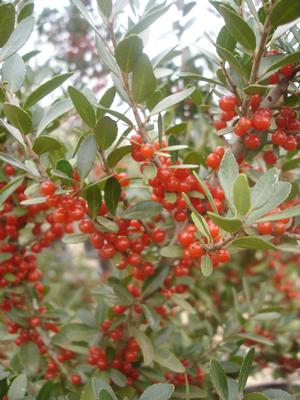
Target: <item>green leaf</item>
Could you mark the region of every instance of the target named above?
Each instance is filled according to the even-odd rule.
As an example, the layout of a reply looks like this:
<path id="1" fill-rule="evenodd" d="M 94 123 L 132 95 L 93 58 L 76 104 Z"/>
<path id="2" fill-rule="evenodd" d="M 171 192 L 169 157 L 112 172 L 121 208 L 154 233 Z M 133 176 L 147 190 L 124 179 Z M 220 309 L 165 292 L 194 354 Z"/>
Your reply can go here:
<path id="1" fill-rule="evenodd" d="M 11 400 L 23 400 L 25 397 L 26 392 L 27 388 L 27 378 L 25 374 L 21 374 L 15 378 L 8 390 L 7 397 Z"/>
<path id="2" fill-rule="evenodd" d="M 297 206 L 285 209 L 283 211 L 277 212 L 268 216 L 262 218 L 257 221 L 257 222 L 274 221 L 289 218 L 295 217 L 300 215 L 300 205 Z"/>
<path id="3" fill-rule="evenodd" d="M 217 49 L 219 54 L 221 58 L 229 63 L 230 67 L 234 69 L 241 77 L 245 76 L 245 69 L 237 57 L 231 52 L 219 46 L 217 46 Z M 218 75 L 219 79 L 221 78 Z"/>
<path id="4" fill-rule="evenodd" d="M 204 255 L 201 259 L 201 271 L 204 276 L 207 277 L 211 275 L 213 271 L 213 264 L 211 258 L 208 256 L 210 255 Z"/>
<path id="5" fill-rule="evenodd" d="M 88 240 L 88 236 L 84 234 L 80 233 L 75 233 L 73 234 L 67 235 L 63 237 L 62 241 L 67 244 L 81 243 L 86 241 Z"/>
<path id="6" fill-rule="evenodd" d="M 270 400 L 269 397 L 268 397 L 261 393 L 257 392 L 252 392 L 254 393 L 249 393 L 244 396 L 243 400 Z"/>
<path id="7" fill-rule="evenodd" d="M 31 174 L 32 176 L 32 173 L 29 168 L 28 168 L 22 163 L 13 157 L 8 154 L 0 152 L 0 160 L 1 160 L 11 165 L 12 165 L 17 168 L 25 171 Z"/>
<path id="8" fill-rule="evenodd" d="M 41 134 L 48 126 L 50 124 L 58 118 L 64 114 L 68 112 L 73 109 L 73 105 L 71 101 L 68 99 L 63 99 L 59 101 L 50 106 L 45 112 L 38 126 L 37 131 L 37 136 Z"/>
<path id="9" fill-rule="evenodd" d="M 92 390 L 96 397 L 96 400 L 102 400 L 102 394 L 105 392 L 109 393 L 108 394 L 111 398 L 104 397 L 103 400 L 118 400 L 112 389 L 109 385 L 109 384 L 102 380 L 98 378 L 92 378 L 91 383 L 92 381 Z M 91 400 L 90 397 L 85 398 L 87 399 L 80 399 L 83 400 Z"/>
<path id="10" fill-rule="evenodd" d="M 264 174 L 260 177 L 255 186 L 251 188 L 251 209 L 253 210 L 257 209 L 261 207 L 268 202 L 273 195 L 278 181 L 278 172 L 275 168 L 271 168 Z"/>
<path id="11" fill-rule="evenodd" d="M 31 108 L 31 107 L 58 87 L 62 85 L 62 83 L 66 81 L 69 77 L 73 75 L 73 73 L 65 73 L 63 74 L 57 75 L 52 78 L 41 85 L 29 95 L 25 101 L 24 106 L 25 109 Z"/>
<path id="12" fill-rule="evenodd" d="M 239 338 L 248 339 L 255 342 L 263 344 L 269 346 L 273 346 L 273 342 L 272 341 L 268 339 L 263 336 L 258 335 L 250 333 L 246 333 L 248 334 L 239 334 L 238 336 Z"/>
<path id="13" fill-rule="evenodd" d="M 267 321 L 277 319 L 281 317 L 280 313 L 276 312 L 261 312 L 263 313 L 259 313 L 251 317 L 255 321 Z"/>
<path id="14" fill-rule="evenodd" d="M 144 283 L 142 293 L 143 297 L 147 297 L 157 290 L 158 289 L 159 289 L 165 280 L 169 272 L 169 268 L 166 265 L 159 267 L 156 271 L 154 275 L 144 281 Z"/>
<path id="15" fill-rule="evenodd" d="M 101 11 L 105 17 L 109 18 L 111 16 L 112 10 L 112 0 L 97 0 L 98 5 Z"/>
<path id="16" fill-rule="evenodd" d="M 227 232 L 232 233 L 236 232 L 241 229 L 242 225 L 242 221 L 240 220 L 241 219 L 224 217 L 213 213 L 212 212 L 208 212 L 208 214 L 211 220 L 222 229 Z"/>
<path id="17" fill-rule="evenodd" d="M 0 190 L 0 206 L 2 205 L 9 196 L 15 192 L 15 191 L 20 185 L 24 179 L 24 176 L 19 176 L 12 180 L 3 187 Z"/>
<path id="18" fill-rule="evenodd" d="M 99 185 L 95 184 L 97 185 L 92 185 L 88 187 L 84 190 L 84 196 L 87 200 L 89 213 L 92 219 L 96 218 L 100 209 L 102 202 L 102 198 L 101 191 Z"/>
<path id="19" fill-rule="evenodd" d="M 199 214 L 197 212 L 195 209 L 192 209 L 193 213 L 192 211 L 191 217 L 199 233 L 207 239 L 209 240 L 210 239 L 210 235 L 208 226 L 204 218 Z"/>
<path id="20" fill-rule="evenodd" d="M 131 305 L 134 301 L 134 299 L 132 295 L 122 281 L 114 277 L 110 277 L 108 282 L 111 287 L 118 298 L 119 298 L 118 301 L 122 302 L 123 305 Z"/>
<path id="21" fill-rule="evenodd" d="M 0 263 L 1 263 L 8 260 L 12 258 L 13 255 L 10 253 L 1 253 L 0 256 Z M 1 377 L 1 373 L 0 376 L 0 380 L 2 379 Z M 1 368 L 0 366 L 0 370 L 1 372 Z"/>
<path id="22" fill-rule="evenodd" d="M 199 176 L 195 171 L 194 174 L 194 175 L 200 184 L 212 208 L 216 214 L 220 214 L 219 213 L 212 195 L 206 184 Z"/>
<path id="23" fill-rule="evenodd" d="M 162 207 L 159 203 L 152 201 L 145 200 L 130 207 L 123 213 L 122 218 L 127 219 L 140 219 L 151 218 L 157 215 L 162 211 Z"/>
<path id="24" fill-rule="evenodd" d="M 114 86 L 113 86 L 108 89 L 105 92 L 101 98 L 99 102 L 99 105 L 107 108 L 110 108 L 114 100 L 116 94 L 116 90 Z M 103 117 L 106 113 L 106 112 L 99 109 L 97 109 L 96 114 L 97 119 L 99 119 Z"/>
<path id="25" fill-rule="evenodd" d="M 29 2 L 31 3 L 24 4 L 20 10 L 18 14 L 18 16 L 17 21 L 20 22 L 24 19 L 32 15 L 34 10 L 34 4 L 33 2 Z"/>
<path id="26" fill-rule="evenodd" d="M 280 25 L 284 25 L 285 24 L 295 20 L 300 16 L 300 5 L 299 1 L 289 0 L 277 0 L 273 5 L 271 8 L 270 17 L 270 21 L 273 26 L 276 27 Z"/>
<path id="27" fill-rule="evenodd" d="M 14 54 L 20 49 L 21 49 L 30 37 L 34 27 L 35 22 L 34 17 L 30 16 L 21 21 L 14 30 L 4 45 L 0 50 L 0 62 L 8 58 Z"/>
<path id="28" fill-rule="evenodd" d="M 33 147 L 33 151 L 39 155 L 58 150 L 63 146 L 61 142 L 54 138 L 50 136 L 46 135 L 42 135 L 38 137 L 34 140 Z"/>
<path id="29" fill-rule="evenodd" d="M 127 378 L 123 373 L 118 370 L 114 368 L 111 368 L 110 371 L 110 378 L 114 384 L 120 387 L 126 387 L 127 385 Z"/>
<path id="30" fill-rule="evenodd" d="M 168 258 L 179 258 L 182 256 L 183 252 L 182 248 L 180 246 L 172 245 L 168 245 L 170 246 L 163 247 L 160 251 L 161 256 Z"/>
<path id="31" fill-rule="evenodd" d="M 211 363 L 210 364 L 210 370 L 209 372 L 211 381 L 221 400 L 228 400 L 228 388 L 226 376 L 224 371 L 221 365 L 216 359 L 212 359 Z"/>
<path id="32" fill-rule="evenodd" d="M 195 89 L 193 88 L 188 88 L 167 97 L 158 103 L 151 111 L 150 115 L 154 115 L 159 113 L 181 102 L 187 98 L 192 94 Z"/>
<path id="33" fill-rule="evenodd" d="M 218 35 L 216 42 L 218 46 L 232 52 L 235 49 L 236 45 L 236 40 L 232 35 L 230 32 L 230 31 L 226 25 L 222 27 Z"/>
<path id="34" fill-rule="evenodd" d="M 20 346 L 19 351 L 19 358 L 22 365 L 25 369 L 28 374 L 35 374 L 39 371 L 41 360 L 41 356 L 38 348 L 35 342 L 31 341 L 27 341 Z"/>
<path id="35" fill-rule="evenodd" d="M 141 103 L 147 100 L 154 91 L 156 87 L 156 79 L 154 75 L 152 66 L 150 61 L 147 55 L 143 54 L 139 56 L 139 57 L 133 69 L 132 76 L 132 91 L 134 99 L 137 103 Z"/>
<path id="36" fill-rule="evenodd" d="M 272 71 L 276 69 L 276 70 L 283 66 L 287 64 L 291 64 L 298 63 L 300 60 L 300 51 L 298 51 L 287 55 L 281 56 L 279 60 L 277 59 L 276 58 L 275 62 L 268 66 L 266 72 Z"/>
<path id="37" fill-rule="evenodd" d="M 276 246 L 258 236 L 245 236 L 247 237 L 242 237 L 237 239 L 232 242 L 232 245 L 239 248 L 251 249 L 270 250 L 277 250 Z"/>
<path id="38" fill-rule="evenodd" d="M 0 119 L 0 122 L 9 133 L 23 146 L 25 146 L 25 143 L 23 138 L 19 130 L 12 126 L 2 119 Z"/>
<path id="39" fill-rule="evenodd" d="M 107 46 L 107 43 L 98 35 L 100 34 L 96 34 L 96 48 L 100 58 L 104 65 L 117 76 L 120 76 L 120 70 L 115 60 L 111 54 Z"/>
<path id="40" fill-rule="evenodd" d="M 53 382 L 49 381 L 45 383 L 39 391 L 36 397 L 36 400 L 47 400 L 51 398 L 51 394 L 53 387 Z"/>
<path id="41" fill-rule="evenodd" d="M 195 314 L 196 312 L 192 305 L 187 301 L 183 298 L 186 296 L 178 294 L 173 294 L 172 296 L 172 300 L 173 300 L 175 304 L 185 311 L 191 314 Z"/>
<path id="42" fill-rule="evenodd" d="M 101 150 L 105 150 L 109 147 L 110 147 L 117 137 L 118 130 L 117 123 L 109 117 L 105 116 L 97 121 L 97 123 L 95 129 L 96 142 Z"/>
<path id="43" fill-rule="evenodd" d="M 122 71 L 127 72 L 127 73 L 132 72 L 139 59 L 143 52 L 143 43 L 141 39 L 136 35 L 132 35 L 127 37 L 120 42 L 119 43 L 116 49 L 115 54 L 116 59 Z"/>
<path id="44" fill-rule="evenodd" d="M 11 124 L 24 134 L 29 134 L 32 130 L 32 122 L 31 118 L 28 113 L 18 106 L 12 104 L 6 103 L 3 106 L 4 113 Z"/>
<path id="45" fill-rule="evenodd" d="M 10 57 L 3 63 L 2 70 L 2 80 L 8 82 L 7 87 L 9 91 L 14 93 L 18 91 L 21 87 L 24 81 L 25 77 L 26 69 L 25 64 L 22 57 L 17 54 Z M 1 6 L 0 11 L 1 13 Z"/>
<path id="46" fill-rule="evenodd" d="M 254 51 L 256 47 L 256 39 L 255 34 L 251 28 L 244 19 L 239 16 L 236 12 L 232 11 L 232 9 L 226 6 L 221 4 L 219 8 L 219 11 L 225 20 L 226 26 L 232 36 L 244 47 L 248 50 Z"/>
<path id="47" fill-rule="evenodd" d="M 159 328 L 159 324 L 160 320 L 159 316 L 153 309 L 149 307 L 144 304 L 142 304 L 142 306 L 144 313 L 146 319 L 151 329 L 156 330 Z"/>
<path id="48" fill-rule="evenodd" d="M 96 220 L 97 220 L 97 224 L 98 223 L 102 226 L 108 231 L 113 232 L 117 232 L 119 231 L 119 227 L 118 224 L 111 220 L 107 218 L 100 216 L 98 216 Z"/>
<path id="49" fill-rule="evenodd" d="M 188 72 L 183 72 L 178 74 L 178 76 L 179 76 L 186 79 L 196 80 L 219 85 L 224 86 L 223 83 L 220 82 L 214 79 L 210 78 L 197 74 Z"/>
<path id="50" fill-rule="evenodd" d="M 279 205 L 283 203 L 289 195 L 291 190 L 292 186 L 289 182 L 278 182 L 275 188 L 275 190 L 270 199 L 261 207 L 256 210 L 253 211 L 249 216 L 246 222 L 250 225 L 256 222 L 259 218 L 275 208 Z"/>
<path id="51" fill-rule="evenodd" d="M 247 382 L 247 380 L 251 372 L 252 366 L 254 359 L 255 353 L 255 349 L 253 346 L 248 352 L 244 359 L 243 360 L 240 371 L 238 381 L 238 389 L 241 394 L 244 390 Z"/>
<path id="52" fill-rule="evenodd" d="M 142 32 L 154 23 L 157 19 L 168 11 L 172 4 L 169 5 L 165 7 L 161 7 L 157 8 L 156 9 L 142 17 L 140 21 L 130 29 L 127 33 L 127 35 L 136 34 L 138 34 Z"/>
<path id="53" fill-rule="evenodd" d="M 268 399 L 277 400 L 295 400 L 295 397 L 288 393 L 280 389 L 267 389 L 262 393 L 268 397 Z"/>
<path id="54" fill-rule="evenodd" d="M 131 329 L 132 334 L 135 338 L 138 343 L 143 355 L 144 361 L 144 363 L 146 366 L 151 364 L 153 360 L 154 354 L 154 349 L 151 341 L 147 335 L 140 330 L 138 329 Z"/>
<path id="55" fill-rule="evenodd" d="M 85 178 L 89 173 L 92 167 L 96 157 L 97 151 L 97 147 L 95 137 L 92 135 L 88 135 L 90 136 L 85 137 L 81 143 L 77 154 L 77 158 L 76 163 L 79 173 L 82 178 Z"/>
<path id="56" fill-rule="evenodd" d="M 14 29 L 15 19 L 15 8 L 13 4 L 11 3 L 5 3 L 0 5 L 0 47 L 3 47 L 9 38 Z"/>
<path id="57" fill-rule="evenodd" d="M 86 122 L 90 127 L 94 128 L 96 123 L 96 118 L 95 111 L 93 107 L 87 98 L 82 92 L 75 88 L 71 86 L 68 86 L 68 91 L 74 106 L 80 116 L 84 122 Z"/>
<path id="58" fill-rule="evenodd" d="M 97 111 L 99 110 L 106 113 L 110 114 L 116 117 L 126 123 L 129 127 L 133 127 L 133 124 L 124 114 L 114 110 L 109 109 L 98 104 L 94 104 L 95 107 L 97 107 Z"/>
<path id="59" fill-rule="evenodd" d="M 157 351 L 155 351 L 154 357 L 154 361 L 155 361 L 164 367 L 170 370 L 171 371 L 178 373 L 183 373 L 185 372 L 185 368 L 177 357 L 172 353 L 165 349 L 157 349 Z"/>
<path id="60" fill-rule="evenodd" d="M 299 167 L 300 165 L 300 158 L 294 158 L 284 162 L 284 164 L 282 166 L 282 171 L 285 172 L 286 172 Z"/>
<path id="61" fill-rule="evenodd" d="M 105 203 L 110 213 L 114 215 L 117 209 L 119 200 L 120 200 L 121 194 L 121 187 L 119 182 L 116 178 L 112 177 L 106 181 L 104 192 L 104 195 Z"/>
<path id="62" fill-rule="evenodd" d="M 243 89 L 245 93 L 249 95 L 253 95 L 257 94 L 264 95 L 270 88 L 270 86 L 267 86 L 258 84 L 254 84 L 248 86 Z"/>
<path id="63" fill-rule="evenodd" d="M 52 339 L 54 344 L 63 346 L 64 343 L 78 342 L 83 341 L 87 341 L 94 337 L 98 333 L 96 328 L 92 328 L 82 323 L 70 323 L 63 326 L 60 330 Z"/>
<path id="64" fill-rule="evenodd" d="M 230 204 L 233 204 L 233 186 L 236 179 L 239 173 L 238 165 L 235 158 L 233 154 L 230 150 L 227 150 L 224 155 L 221 163 L 220 168 L 218 175 L 221 185 L 225 193 L 227 199 Z"/>
<path id="65" fill-rule="evenodd" d="M 139 400 L 169 400 L 171 397 L 174 391 L 174 385 L 163 383 L 159 383 L 152 385 L 145 390 L 140 397 Z"/>
<path id="66" fill-rule="evenodd" d="M 250 209 L 251 204 L 250 203 L 250 190 L 247 177 L 245 174 L 240 174 L 235 180 L 233 187 L 233 201 L 238 214 L 239 215 L 244 216 Z"/>

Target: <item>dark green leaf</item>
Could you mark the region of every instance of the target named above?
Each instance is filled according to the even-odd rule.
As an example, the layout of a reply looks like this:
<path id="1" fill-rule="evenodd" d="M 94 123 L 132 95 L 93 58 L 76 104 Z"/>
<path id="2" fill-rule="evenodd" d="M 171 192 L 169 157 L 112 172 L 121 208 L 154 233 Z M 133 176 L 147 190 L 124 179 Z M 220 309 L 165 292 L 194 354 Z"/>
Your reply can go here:
<path id="1" fill-rule="evenodd" d="M 6 102 L 3 106 L 4 113 L 11 124 L 18 129 L 24 134 L 27 134 L 31 132 L 32 128 L 32 122 L 31 118 L 28 113 L 21 108 L 15 105 L 7 103 Z"/>
<path id="2" fill-rule="evenodd" d="M 34 152 L 40 155 L 45 153 L 50 152 L 57 150 L 58 150 L 63 146 L 61 142 L 54 138 L 50 136 L 46 135 L 42 135 L 38 137 L 34 140 L 33 147 Z"/>
<path id="3" fill-rule="evenodd" d="M 24 19 L 32 15 L 34 10 L 34 4 L 32 1 L 31 3 L 23 4 L 25 5 L 21 8 L 17 18 L 18 22 L 20 22 Z"/>
<path id="4" fill-rule="evenodd" d="M 76 164 L 79 171 L 80 177 L 84 178 L 88 175 L 92 167 L 96 157 L 97 151 L 97 147 L 95 137 L 92 135 L 88 135 L 90 136 L 85 137 L 83 141 L 81 142 L 77 155 L 77 159 Z"/>
<path id="5" fill-rule="evenodd" d="M 158 383 L 153 385 L 152 385 L 145 390 L 140 397 L 139 400 L 169 400 L 171 397 L 174 391 L 174 385 L 169 384 L 165 383 Z"/>
<path id="6" fill-rule="evenodd" d="M 254 51 L 256 47 L 256 40 L 254 32 L 244 19 L 239 16 L 236 12 L 232 11 L 232 9 L 224 5 L 220 5 L 219 10 L 225 20 L 226 26 L 231 35 L 244 47 L 248 50 Z"/>
<path id="7" fill-rule="evenodd" d="M 71 86 L 69 86 L 68 91 L 74 106 L 82 119 L 85 122 L 91 127 L 94 128 L 96 123 L 96 118 L 95 111 L 93 107 L 86 96 L 80 91 L 77 89 Z"/>
<path id="8" fill-rule="evenodd" d="M 8 58 L 14 54 L 20 49 L 21 49 L 30 37 L 34 27 L 35 22 L 34 17 L 30 16 L 21 21 L 14 30 L 4 45 L 0 50 L 0 62 Z"/>
<path id="9" fill-rule="evenodd" d="M 233 53 L 219 46 L 217 46 L 218 53 L 223 60 L 228 62 L 231 68 L 233 68 L 241 77 L 245 76 L 245 69 L 242 65 L 241 63 Z"/>
<path id="10" fill-rule="evenodd" d="M 121 193 L 121 187 L 119 182 L 116 178 L 112 177 L 106 181 L 104 192 L 104 195 L 105 203 L 110 213 L 114 215 L 118 206 L 118 203 L 120 199 Z"/>
<path id="11" fill-rule="evenodd" d="M 142 293 L 143 297 L 147 297 L 161 287 L 161 286 L 165 280 L 169 272 L 169 268 L 166 265 L 159 267 L 156 271 L 154 275 L 147 279 L 144 283 Z"/>
<path id="12" fill-rule="evenodd" d="M 125 156 L 131 152 L 132 148 L 131 146 L 126 146 L 118 148 L 111 152 L 107 158 L 107 165 L 111 168 L 112 168 Z"/>
<path id="13" fill-rule="evenodd" d="M 143 52 L 143 43 L 141 39 L 136 35 L 131 36 L 127 37 L 120 42 L 117 47 L 115 52 L 115 56 L 119 66 L 123 71 L 128 73 L 133 71 L 134 68 Z"/>
<path id="14" fill-rule="evenodd" d="M 25 110 L 31 107 L 54 90 L 60 86 L 71 76 L 74 74 L 72 73 L 65 73 L 63 74 L 57 75 L 41 85 L 29 95 L 25 101 L 24 106 Z"/>
<path id="15" fill-rule="evenodd" d="M 271 63 L 271 65 L 269 65 L 266 71 L 267 72 L 279 69 L 281 67 L 287 64 L 291 64 L 298 63 L 300 60 L 300 51 L 298 51 L 287 55 L 281 56 L 278 62 L 277 58 L 274 63 Z"/>
<path id="16" fill-rule="evenodd" d="M 142 306 L 144 313 L 146 319 L 151 329 L 156 330 L 159 328 L 159 324 L 160 320 L 159 315 L 153 309 L 149 307 L 144 304 L 142 304 Z"/>
<path id="17" fill-rule="evenodd" d="M 14 29 L 15 19 L 15 8 L 13 4 L 11 3 L 5 3 L 0 5 L 0 47 L 3 47 L 4 45 L 7 41 Z"/>
<path id="18" fill-rule="evenodd" d="M 9 182 L 3 187 L 0 190 L 0 206 L 2 205 L 9 196 L 15 192 L 15 191 L 20 185 L 24 179 L 24 176 L 19 176 Z"/>
<path id="19" fill-rule="evenodd" d="M 270 16 L 270 21 L 272 25 L 276 27 L 280 25 L 283 25 L 292 21 L 296 20 L 300 15 L 300 5 L 299 1 L 289 0 L 277 0 L 273 5 L 271 9 Z"/>
<path id="20" fill-rule="evenodd" d="M 118 386 L 121 387 L 126 387 L 127 383 L 127 378 L 123 373 L 116 369 L 112 368 L 111 367 L 110 373 L 110 377 L 113 383 Z"/>
<path id="21" fill-rule="evenodd" d="M 241 229 L 242 225 L 242 221 L 240 219 L 234 218 L 225 217 L 215 214 L 211 212 L 207 212 L 211 220 L 222 229 L 227 232 L 232 233 L 236 232 Z"/>
<path id="22" fill-rule="evenodd" d="M 253 95 L 257 94 L 264 95 L 270 88 L 271 87 L 267 86 L 256 84 L 252 84 L 254 85 L 250 85 L 244 88 L 244 92 L 249 95 Z"/>
<path id="23" fill-rule="evenodd" d="M 102 200 L 101 189 L 100 191 L 99 185 L 92 185 L 85 189 L 84 194 L 84 196 L 87 200 L 88 205 L 89 213 L 92 219 L 94 219 L 97 217 L 99 210 L 101 206 Z"/>
<path id="24" fill-rule="evenodd" d="M 236 45 L 236 41 L 235 39 L 230 32 L 228 28 L 229 27 L 223 26 L 220 31 L 219 33 L 216 42 L 219 47 L 224 48 L 229 51 L 233 51 L 235 49 Z"/>
<path id="25" fill-rule="evenodd" d="M 51 393 L 53 388 L 53 382 L 49 381 L 45 383 L 40 390 L 37 395 L 36 400 L 49 400 L 50 398 Z"/>
<path id="26" fill-rule="evenodd" d="M 193 93 L 194 89 L 195 88 L 188 88 L 167 97 L 160 102 L 152 109 L 151 114 L 152 115 L 158 114 L 159 113 L 181 102 L 191 95 Z"/>
<path id="27" fill-rule="evenodd" d="M 255 349 L 253 346 L 248 352 L 244 359 L 243 360 L 240 371 L 238 381 L 238 389 L 241 394 L 244 390 L 247 382 L 247 380 L 251 372 L 252 366 L 254 359 L 255 353 Z"/>
<path id="28" fill-rule="evenodd" d="M 117 137 L 118 130 L 117 123 L 109 117 L 106 116 L 98 120 L 95 128 L 95 132 L 96 140 L 98 145 L 101 150 L 105 150 L 109 147 L 110 147 Z"/>
<path id="29" fill-rule="evenodd" d="M 137 103 L 141 103 L 147 100 L 154 91 L 156 87 L 156 79 L 154 75 L 152 66 L 150 61 L 147 55 L 143 54 L 139 56 L 139 57 L 134 67 L 132 74 L 132 91 L 134 99 Z"/>
<path id="30" fill-rule="evenodd" d="M 222 367 L 218 361 L 214 359 L 213 359 L 210 364 L 210 373 L 209 371 L 211 381 L 219 396 L 221 400 L 228 400 L 228 388 L 226 376 Z"/>
<path id="31" fill-rule="evenodd" d="M 151 201 L 146 200 L 136 204 L 127 209 L 122 216 L 122 218 L 127 219 L 142 219 L 149 218 L 153 217 L 157 215 L 162 211 L 162 207 L 159 203 Z"/>
<path id="32" fill-rule="evenodd" d="M 243 400 L 270 400 L 269 397 L 268 397 L 261 393 L 257 392 L 252 392 L 254 393 L 249 393 L 244 396 Z"/>

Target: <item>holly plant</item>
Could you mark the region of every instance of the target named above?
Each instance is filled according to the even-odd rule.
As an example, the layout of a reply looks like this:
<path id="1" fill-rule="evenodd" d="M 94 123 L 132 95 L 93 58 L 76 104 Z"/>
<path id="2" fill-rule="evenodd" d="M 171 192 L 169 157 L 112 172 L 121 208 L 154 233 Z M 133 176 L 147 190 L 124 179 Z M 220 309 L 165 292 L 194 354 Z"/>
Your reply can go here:
<path id="1" fill-rule="evenodd" d="M 0 338 L 0 396 L 2 400 L 36 399 L 79 400 L 138 400 L 199 399 L 246 400 L 295 399 L 300 362 L 300 286 L 298 276 L 300 257 L 300 156 L 299 84 L 300 80 L 300 2 L 295 0 L 210 0 L 211 11 L 218 14 L 221 28 L 216 37 L 206 35 L 210 50 L 201 50 L 198 39 L 189 47 L 179 44 L 150 57 L 145 48 L 156 48 L 147 32 L 163 22 L 176 7 L 181 19 L 173 22 L 177 37 L 181 39 L 196 16 L 194 2 L 97 0 L 97 16 L 88 1 L 72 0 L 85 29 L 81 44 L 88 36 L 95 72 L 85 73 L 94 83 L 77 83 L 79 74 L 67 71 L 60 73 L 35 61 L 38 50 L 29 51 L 31 34 L 36 31 L 33 0 L 0 1 Z M 106 89 L 99 92 L 95 83 L 98 69 L 108 72 Z M 271 386 L 256 388 L 257 379 L 266 383 L 266 372 Z"/>

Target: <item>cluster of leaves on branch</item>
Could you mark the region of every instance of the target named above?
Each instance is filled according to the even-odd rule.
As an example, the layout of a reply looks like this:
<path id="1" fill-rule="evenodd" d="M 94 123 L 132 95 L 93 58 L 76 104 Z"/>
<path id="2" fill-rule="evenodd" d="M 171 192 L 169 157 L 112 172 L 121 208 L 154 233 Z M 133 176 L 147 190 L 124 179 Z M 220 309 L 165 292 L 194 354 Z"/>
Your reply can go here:
<path id="1" fill-rule="evenodd" d="M 139 7 L 131 1 L 137 19 L 129 22 L 127 30 L 116 35 L 115 28 L 128 0 L 98 0 L 98 9 L 110 39 L 104 40 L 82 0 L 71 0 L 94 33 L 99 60 L 111 73 L 113 85 L 99 98 L 91 90 L 68 86 L 68 92 L 43 109 L 44 101 L 72 75 L 68 72 L 51 77 L 40 85 L 35 85 L 34 74 L 29 65 L 34 53 L 19 54 L 35 27 L 32 2 L 0 2 L 0 53 L 1 71 L 0 94 L 0 284 L 1 334 L 5 345 L 0 347 L 0 394 L 3 400 L 34 399 L 130 399 L 151 400 L 217 398 L 224 400 L 294 399 L 292 395 L 280 390 L 267 390 L 262 393 L 247 393 L 246 384 L 250 374 L 269 366 L 275 377 L 287 377 L 299 368 L 299 284 L 296 274 L 300 259 L 299 140 L 299 83 L 300 71 L 299 30 L 295 22 L 300 15 L 300 3 L 290 0 L 264 1 L 258 9 L 251 0 L 211 1 L 226 23 L 215 40 L 209 38 L 217 52 L 205 55 L 214 66 L 212 78 L 197 74 L 197 62 L 192 71 L 178 72 L 170 62 L 180 51 L 171 47 L 152 60 L 144 51 L 145 31 L 158 19 L 162 21 L 172 3 L 150 1 L 137 18 Z M 89 293 L 81 296 L 79 305 L 63 310 L 68 299 L 56 299 L 52 289 L 55 281 L 43 253 L 58 244 L 90 243 L 99 262 L 109 262 L 109 271 L 88 282 Z M 77 120 L 77 129 L 62 136 L 61 122 Z M 58 280 L 67 294 L 61 273 Z M 206 136 L 199 146 L 199 135 Z"/>

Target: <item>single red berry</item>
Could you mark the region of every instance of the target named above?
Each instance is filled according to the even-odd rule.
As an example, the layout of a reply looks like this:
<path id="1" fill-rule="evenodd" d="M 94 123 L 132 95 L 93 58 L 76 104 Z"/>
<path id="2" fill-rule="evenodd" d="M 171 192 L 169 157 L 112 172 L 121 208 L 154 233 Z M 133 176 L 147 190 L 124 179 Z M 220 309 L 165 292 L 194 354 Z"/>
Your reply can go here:
<path id="1" fill-rule="evenodd" d="M 270 150 L 265 152 L 264 151 L 263 157 L 264 161 L 268 164 L 270 165 L 274 165 L 277 161 L 277 157 L 276 156 L 272 150 Z"/>
<path id="2" fill-rule="evenodd" d="M 16 170 L 15 167 L 14 167 L 11 165 L 6 165 L 4 168 L 4 172 L 6 176 L 12 176 L 16 174 Z"/>
<path id="3" fill-rule="evenodd" d="M 55 193 L 56 187 L 56 185 L 51 181 L 45 181 L 41 184 L 40 189 L 41 193 L 45 196 L 51 196 Z"/>
<path id="4" fill-rule="evenodd" d="M 258 94 L 251 96 L 251 106 L 254 111 L 259 107 L 261 100 L 261 96 Z"/>
<path id="5" fill-rule="evenodd" d="M 272 233 L 273 229 L 273 224 L 270 222 L 262 222 L 257 224 L 257 231 L 262 235 L 268 235 Z"/>
<path id="6" fill-rule="evenodd" d="M 284 144 L 282 146 L 285 150 L 289 151 L 293 151 L 297 149 L 297 141 L 295 137 L 291 135 L 289 135 L 286 140 Z"/>
<path id="7" fill-rule="evenodd" d="M 216 119 L 214 122 L 214 126 L 216 130 L 220 130 L 226 128 L 227 126 L 226 122 L 224 120 L 220 119 Z"/>
<path id="8" fill-rule="evenodd" d="M 236 96 L 234 95 L 226 95 L 228 96 L 223 96 L 219 101 L 219 107 L 224 111 L 233 111 L 234 109 L 238 104 L 238 100 Z"/>
<path id="9" fill-rule="evenodd" d="M 78 374 L 74 374 L 71 376 L 71 380 L 72 384 L 76 385 L 80 385 L 82 383 L 82 379 L 80 375 Z"/>
<path id="10" fill-rule="evenodd" d="M 152 157 L 154 153 L 155 149 L 153 145 L 149 143 L 146 143 L 141 146 L 140 152 L 144 158 L 146 160 L 150 160 Z"/>
<path id="11" fill-rule="evenodd" d="M 163 242 L 165 240 L 166 236 L 166 232 L 164 230 L 160 229 L 156 229 L 151 233 L 151 237 L 154 242 L 159 243 Z"/>
<path id="12" fill-rule="evenodd" d="M 273 132 L 272 137 L 272 143 L 279 146 L 283 146 L 286 141 L 287 137 L 286 133 L 282 130 L 281 129 L 277 129 L 277 130 Z"/>
<path id="13" fill-rule="evenodd" d="M 275 72 L 274 74 L 269 77 L 268 82 L 271 84 L 277 84 L 279 81 L 280 77 L 279 72 Z"/>
<path id="14" fill-rule="evenodd" d="M 215 169 L 215 170 L 219 168 L 221 160 L 219 156 L 217 154 L 213 153 L 209 154 L 206 160 L 206 165 L 210 168 Z"/>
<path id="15" fill-rule="evenodd" d="M 260 147 L 261 143 L 261 139 L 258 135 L 254 134 L 249 134 L 245 139 L 244 144 L 245 142 L 245 146 L 249 149 L 254 150 Z"/>
<path id="16" fill-rule="evenodd" d="M 294 67 L 293 64 L 287 64 L 280 69 L 281 73 L 285 75 L 287 77 L 288 77 L 292 76 L 294 71 Z"/>
<path id="17" fill-rule="evenodd" d="M 255 113 L 253 117 L 252 124 L 253 128 L 259 131 L 264 131 L 268 130 L 271 124 L 271 119 L 267 116 L 260 113 Z"/>
<path id="18" fill-rule="evenodd" d="M 235 125 L 234 129 L 234 133 L 238 136 L 242 136 L 246 134 L 252 126 L 252 121 L 247 117 L 241 117 L 237 124 Z"/>

